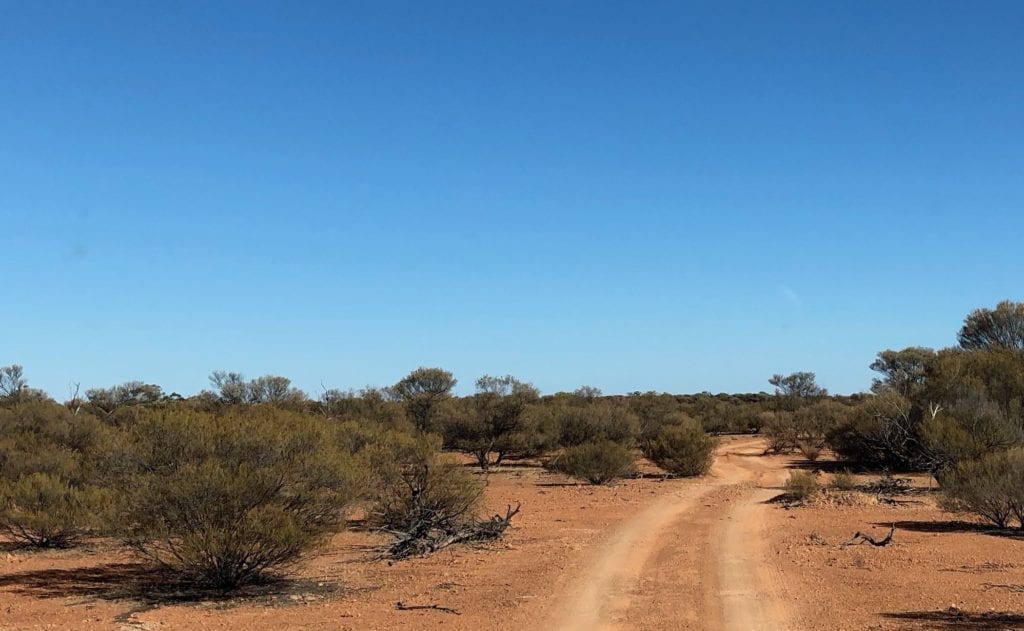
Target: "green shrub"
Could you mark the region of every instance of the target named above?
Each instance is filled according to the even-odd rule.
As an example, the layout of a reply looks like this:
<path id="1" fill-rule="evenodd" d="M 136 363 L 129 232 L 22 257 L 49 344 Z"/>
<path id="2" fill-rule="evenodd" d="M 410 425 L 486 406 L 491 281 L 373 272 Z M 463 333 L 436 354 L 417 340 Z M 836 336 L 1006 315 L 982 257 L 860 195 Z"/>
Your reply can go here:
<path id="1" fill-rule="evenodd" d="M 632 450 L 617 442 L 605 440 L 599 442 L 585 443 L 568 448 L 547 464 L 549 468 L 596 485 L 605 484 L 615 479 L 634 475 L 636 470 L 635 459 Z"/>
<path id="2" fill-rule="evenodd" d="M 1008 527 L 1011 517 L 1015 517 L 1024 529 L 1024 449 L 1019 448 L 987 455 L 979 459 L 963 461 L 940 478 L 945 497 L 942 505 L 950 510 L 974 513 L 1000 528 Z"/>
<path id="3" fill-rule="evenodd" d="M 439 453 L 440 441 L 436 436 L 416 436 L 395 432 L 388 432 L 362 454 L 372 472 L 372 506 L 370 510 L 370 521 L 381 529 L 406 533 L 414 531 L 454 530 L 475 518 L 479 507 L 484 487 L 484 482 L 451 458 Z"/>
<path id="4" fill-rule="evenodd" d="M 14 481 L 0 480 L 0 529 L 17 542 L 41 548 L 63 548 L 75 545 L 88 535 L 104 526 L 104 517 L 110 503 L 110 493 L 94 486 L 79 487 L 73 486 L 66 480 L 50 473 L 29 473 Z"/>
<path id="5" fill-rule="evenodd" d="M 287 568 L 339 527 L 345 508 L 365 485 L 351 455 L 340 449 L 323 421 L 269 407 L 255 407 L 219 415 L 156 411 L 144 415 L 128 429 L 108 455 L 111 479 L 122 490 L 119 531 L 141 556 L 178 573 L 184 579 L 225 590 L 258 580 Z"/>
<path id="6" fill-rule="evenodd" d="M 794 502 L 803 502 L 814 496 L 819 491 L 819 485 L 816 477 L 812 474 L 802 471 L 793 471 L 784 486 L 787 499 Z"/>
<path id="7" fill-rule="evenodd" d="M 555 414 L 560 426 L 559 444 L 565 447 L 571 447 L 593 442 L 610 441 L 632 446 L 639 431 L 639 417 L 625 407 L 601 401 L 584 405 L 575 405 L 559 406 Z"/>
<path id="8" fill-rule="evenodd" d="M 19 543 L 40 547 L 69 547 L 102 526 L 109 496 L 98 488 L 94 457 L 97 446 L 104 443 L 109 432 L 90 414 L 76 415 L 53 401 L 25 400 L 0 409 L 0 529 Z"/>
<path id="9" fill-rule="evenodd" d="M 655 439 L 644 448 L 644 455 L 656 465 L 669 473 L 684 476 L 698 476 L 707 473 L 714 460 L 714 454 L 717 441 L 705 433 L 699 423 L 692 419 L 687 419 L 678 425 L 662 427 Z"/>

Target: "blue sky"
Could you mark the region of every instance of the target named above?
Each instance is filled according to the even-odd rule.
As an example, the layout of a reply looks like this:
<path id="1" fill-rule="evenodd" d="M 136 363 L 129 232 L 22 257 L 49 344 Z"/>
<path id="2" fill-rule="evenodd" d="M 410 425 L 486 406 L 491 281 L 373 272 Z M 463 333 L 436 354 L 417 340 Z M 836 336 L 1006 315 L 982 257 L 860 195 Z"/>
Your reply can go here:
<path id="1" fill-rule="evenodd" d="M 770 373 L 812 369 L 833 392 L 866 390 L 874 353 L 889 347 L 952 345 L 963 317 L 973 308 L 1024 297 L 1024 46 L 1024 5 L 1012 2 L 703 2 L 183 3 L 133 2 L 3 2 L 0 23 L 0 259 L 5 289 L 0 307 L 0 364 L 22 363 L 31 384 L 63 398 L 70 380 L 91 388 L 140 378 L 186 394 L 201 389 L 214 368 L 287 375 L 302 389 L 391 384 L 417 365 L 442 365 L 457 374 L 464 392 L 480 374 L 514 374 L 549 392 L 590 384 L 607 391 L 767 391 Z"/>

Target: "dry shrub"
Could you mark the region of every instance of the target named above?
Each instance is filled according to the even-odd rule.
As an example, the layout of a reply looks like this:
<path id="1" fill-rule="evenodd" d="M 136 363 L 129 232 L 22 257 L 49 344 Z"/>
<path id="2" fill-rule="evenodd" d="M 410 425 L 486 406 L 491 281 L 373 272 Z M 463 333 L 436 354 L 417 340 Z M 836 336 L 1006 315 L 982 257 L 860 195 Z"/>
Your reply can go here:
<path id="1" fill-rule="evenodd" d="M 841 491 L 851 491 L 856 489 L 857 485 L 855 477 L 848 471 L 844 470 L 844 471 L 833 474 L 831 478 L 830 487 L 833 489 Z"/>
<path id="2" fill-rule="evenodd" d="M 785 484 L 786 498 L 793 502 L 801 503 L 805 502 L 814 496 L 819 490 L 819 485 L 816 477 L 812 474 L 802 471 L 793 471 Z"/>

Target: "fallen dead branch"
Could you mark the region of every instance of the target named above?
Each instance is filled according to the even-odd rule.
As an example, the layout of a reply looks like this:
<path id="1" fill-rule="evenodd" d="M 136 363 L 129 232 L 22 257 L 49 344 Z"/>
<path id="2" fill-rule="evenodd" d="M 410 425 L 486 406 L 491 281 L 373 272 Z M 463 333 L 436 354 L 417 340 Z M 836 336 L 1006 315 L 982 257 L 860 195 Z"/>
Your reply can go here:
<path id="1" fill-rule="evenodd" d="M 387 549 L 385 556 L 394 559 L 402 559 L 429 554 L 460 543 L 491 541 L 500 538 L 511 523 L 512 518 L 520 511 L 521 505 L 517 504 L 514 509 L 509 505 L 504 516 L 497 514 L 486 520 L 477 520 L 457 526 L 437 524 L 426 518 L 407 531 L 385 530 L 397 539 Z"/>
<path id="2" fill-rule="evenodd" d="M 435 610 L 456 615 L 462 615 L 459 611 L 455 609 L 434 604 L 424 605 L 408 605 L 399 600 L 395 606 L 396 610 L 404 611 L 415 610 Z"/>
<path id="3" fill-rule="evenodd" d="M 884 538 L 877 540 L 872 535 L 857 531 L 849 541 L 839 544 L 841 548 L 851 545 L 857 545 L 867 543 L 876 547 L 883 547 L 889 545 L 892 541 L 895 528 L 893 524 L 888 533 Z"/>

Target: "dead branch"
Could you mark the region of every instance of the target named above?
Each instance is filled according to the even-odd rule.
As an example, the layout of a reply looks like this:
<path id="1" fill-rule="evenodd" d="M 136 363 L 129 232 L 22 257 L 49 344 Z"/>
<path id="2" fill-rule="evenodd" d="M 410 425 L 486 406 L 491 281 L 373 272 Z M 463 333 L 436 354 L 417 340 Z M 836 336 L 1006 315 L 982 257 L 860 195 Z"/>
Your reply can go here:
<path id="1" fill-rule="evenodd" d="M 510 525 L 512 518 L 520 511 L 521 503 L 513 509 L 510 504 L 504 517 L 497 514 L 486 520 L 475 520 L 465 524 L 456 526 L 434 523 L 427 518 L 415 524 L 407 531 L 384 530 L 397 539 L 387 548 L 386 556 L 395 559 L 402 559 L 430 554 L 459 543 L 490 541 L 499 539 Z"/>
<path id="2" fill-rule="evenodd" d="M 863 533 L 858 530 L 849 541 L 839 544 L 841 548 L 851 545 L 857 545 L 867 543 L 876 547 L 883 547 L 889 545 L 892 541 L 895 528 L 893 523 L 888 533 L 883 539 L 877 540 L 869 534 Z"/>
<path id="3" fill-rule="evenodd" d="M 435 610 L 456 615 L 462 615 L 459 611 L 455 609 L 434 604 L 424 605 L 408 605 L 399 600 L 395 606 L 396 610 L 404 611 L 415 610 Z"/>

